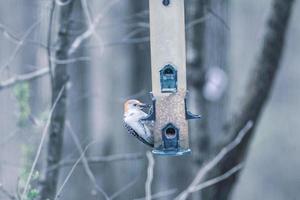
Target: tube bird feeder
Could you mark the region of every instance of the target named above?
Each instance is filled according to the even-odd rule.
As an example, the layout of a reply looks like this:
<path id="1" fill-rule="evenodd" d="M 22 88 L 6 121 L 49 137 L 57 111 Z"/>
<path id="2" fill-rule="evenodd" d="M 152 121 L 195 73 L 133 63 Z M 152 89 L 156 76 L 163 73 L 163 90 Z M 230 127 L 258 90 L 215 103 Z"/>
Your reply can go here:
<path id="1" fill-rule="evenodd" d="M 189 141 L 189 136 L 188 119 L 199 119 L 200 116 L 191 114 L 187 109 L 186 102 L 187 91 L 186 70 L 186 57 L 185 34 L 184 0 L 149 0 L 150 18 L 151 69 L 152 77 L 152 98 L 153 104 L 152 111 L 148 117 L 143 120 L 150 120 L 154 122 L 154 149 L 152 153 L 162 155 L 182 155 L 190 152 Z"/>

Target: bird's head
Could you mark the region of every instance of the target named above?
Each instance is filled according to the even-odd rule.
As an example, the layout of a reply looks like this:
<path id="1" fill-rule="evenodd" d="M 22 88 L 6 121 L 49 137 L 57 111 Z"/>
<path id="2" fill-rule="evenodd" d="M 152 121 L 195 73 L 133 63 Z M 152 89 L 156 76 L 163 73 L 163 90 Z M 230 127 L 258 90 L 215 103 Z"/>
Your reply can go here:
<path id="1" fill-rule="evenodd" d="M 124 105 L 124 113 L 126 113 L 130 110 L 134 110 L 132 109 L 139 110 L 143 110 L 141 109 L 146 108 L 150 107 L 146 104 L 139 102 L 141 101 L 135 100 L 127 100 Z"/>

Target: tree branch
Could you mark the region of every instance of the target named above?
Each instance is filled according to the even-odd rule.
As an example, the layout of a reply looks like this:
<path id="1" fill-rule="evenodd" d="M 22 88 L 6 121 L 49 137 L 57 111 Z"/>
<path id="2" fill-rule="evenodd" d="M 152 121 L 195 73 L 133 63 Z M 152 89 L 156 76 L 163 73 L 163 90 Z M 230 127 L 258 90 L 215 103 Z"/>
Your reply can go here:
<path id="1" fill-rule="evenodd" d="M 136 184 L 140 177 L 138 175 L 137 177 L 132 180 L 132 181 L 127 184 L 123 185 L 125 186 L 123 187 L 119 190 L 117 191 L 108 198 L 111 200 L 116 199 L 118 197 L 124 192 L 128 190 L 128 189 L 132 187 Z"/>
<path id="2" fill-rule="evenodd" d="M 191 193 L 199 191 L 216 184 L 224 180 L 225 180 L 234 174 L 239 171 L 243 168 L 243 164 L 238 164 L 238 165 L 234 167 L 230 170 L 223 174 L 219 176 L 209 180 L 202 183 L 201 183 L 193 188 L 191 188 Z"/>
<path id="3" fill-rule="evenodd" d="M 176 198 L 176 200 L 183 200 L 187 199 L 190 193 L 192 193 L 193 189 L 199 185 L 204 179 L 210 171 L 214 169 L 225 157 L 241 143 L 243 139 L 253 126 L 253 123 L 249 120 L 239 132 L 236 138 L 230 143 L 221 150 L 216 156 L 197 172 L 197 174 L 195 178 L 189 186 L 180 194 Z"/>
<path id="4" fill-rule="evenodd" d="M 105 198 L 106 199 L 110 199 L 105 191 L 98 185 L 95 177 L 90 167 L 87 159 L 83 152 L 81 145 L 77 136 L 74 132 L 69 121 L 68 123 L 67 121 L 66 125 L 69 130 L 70 133 L 77 149 L 82 156 L 83 154 L 82 160 L 81 158 L 83 166 L 86 173 L 92 183 L 97 191 L 101 193 Z"/>
<path id="5" fill-rule="evenodd" d="M 65 179 L 55 195 L 54 200 L 56 200 L 60 198 L 61 193 L 63 190 L 68 181 L 72 175 L 74 171 L 78 165 L 85 155 L 85 154 L 88 149 L 93 143 L 89 143 L 83 150 L 80 156 L 76 161 L 67 175 Z"/>
<path id="6" fill-rule="evenodd" d="M 0 82 L 0 91 L 4 89 L 6 89 L 12 87 L 17 84 L 20 83 L 28 81 L 31 81 L 44 76 L 48 74 L 49 74 L 49 68 L 43 68 L 32 72 L 24 74 L 18 75 L 2 82 Z"/>
<path id="7" fill-rule="evenodd" d="M 177 189 L 169 189 L 171 190 L 163 191 L 159 192 L 152 195 L 152 200 L 156 199 L 167 198 L 165 197 L 170 196 L 176 193 L 177 191 Z M 144 198 L 136 198 L 133 200 L 146 200 L 146 197 L 142 197 Z"/>
<path id="8" fill-rule="evenodd" d="M 4 65 L 0 66 L 0 74 L 2 74 L 3 70 L 5 70 L 11 63 L 15 58 L 18 53 L 21 49 L 21 48 L 25 42 L 25 41 L 35 29 L 40 23 L 42 21 L 40 20 L 31 25 L 25 33 L 17 44 L 16 48 L 14 50 L 7 60 L 7 61 Z"/>
<path id="9" fill-rule="evenodd" d="M 75 39 L 72 43 L 68 52 L 69 55 L 73 54 L 80 46 L 82 43 L 93 35 L 94 35 L 98 43 L 99 42 L 101 45 L 101 39 L 97 34 L 96 30 L 97 26 L 102 19 L 106 14 L 114 5 L 120 1 L 121 0 L 112 0 L 106 4 L 103 10 L 97 15 L 93 21 L 91 20 L 90 15 L 88 11 L 85 11 L 86 16 L 87 14 L 88 20 L 88 29 L 83 33 L 77 37 Z M 87 3 L 83 2 L 83 8 L 86 9 L 86 4 Z M 83 1 L 85 0 L 81 0 Z"/>
<path id="10" fill-rule="evenodd" d="M 4 37 L 8 38 L 10 40 L 15 43 L 18 43 L 19 41 L 19 39 L 12 33 L 13 32 L 9 30 L 5 25 L 0 23 L 0 31 L 3 33 Z"/>
<path id="11" fill-rule="evenodd" d="M 262 48 L 259 53 L 258 60 L 249 78 L 246 89 L 244 88 L 245 93 L 243 96 L 243 105 L 238 108 L 238 111 L 231 122 L 227 125 L 228 129 L 227 132 L 229 136 L 226 141 L 228 142 L 237 135 L 238 130 L 249 120 L 253 121 L 254 125 L 249 132 L 249 133 L 238 148 L 231 152 L 229 156 L 224 159 L 220 165 L 220 169 L 221 173 L 228 171 L 230 167 L 238 164 L 244 161 L 250 141 L 254 133 L 254 130 L 264 107 L 270 95 L 273 84 L 280 65 L 280 61 L 282 57 L 285 43 L 287 29 L 293 6 L 294 0 L 273 0 L 271 14 L 267 22 L 267 27 L 263 42 Z M 227 199 L 239 174 L 235 174 L 225 181 L 219 184 L 216 189 L 216 196 L 212 199 Z"/>
<path id="12" fill-rule="evenodd" d="M 144 158 L 145 157 L 144 154 L 140 153 L 130 153 L 126 154 L 119 154 L 107 156 L 103 156 L 89 157 L 86 158 L 89 164 L 97 164 L 114 162 L 121 161 L 125 161 L 140 160 Z M 64 160 L 58 163 L 58 164 L 48 168 L 48 170 L 56 170 L 54 169 L 65 167 L 75 165 L 73 164 L 77 161 L 75 160 Z"/>

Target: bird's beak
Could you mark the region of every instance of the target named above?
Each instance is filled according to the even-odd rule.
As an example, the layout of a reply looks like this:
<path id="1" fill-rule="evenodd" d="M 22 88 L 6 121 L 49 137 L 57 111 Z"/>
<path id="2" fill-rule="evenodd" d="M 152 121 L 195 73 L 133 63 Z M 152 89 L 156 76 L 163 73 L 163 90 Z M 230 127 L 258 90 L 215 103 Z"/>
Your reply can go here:
<path id="1" fill-rule="evenodd" d="M 150 105 L 141 103 L 140 105 L 139 103 L 139 107 L 142 108 L 150 108 L 151 106 Z"/>

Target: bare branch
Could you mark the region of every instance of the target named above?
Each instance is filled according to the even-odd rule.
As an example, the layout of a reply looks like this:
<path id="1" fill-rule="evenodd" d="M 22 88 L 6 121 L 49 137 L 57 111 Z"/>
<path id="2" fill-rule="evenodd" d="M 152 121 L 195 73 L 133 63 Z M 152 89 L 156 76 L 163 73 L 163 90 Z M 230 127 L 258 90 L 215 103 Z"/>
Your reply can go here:
<path id="1" fill-rule="evenodd" d="M 62 87 L 57 97 L 56 98 L 55 102 L 54 102 L 47 119 L 47 121 L 42 134 L 41 140 L 38 147 L 36 155 L 31 168 L 25 185 L 24 190 L 21 197 L 21 200 L 24 200 L 28 191 L 29 185 L 34 171 L 40 155 L 42 150 L 43 145 L 46 138 L 46 137 L 53 113 L 62 95 L 64 90 L 65 90 L 65 87 Z"/>
<path id="2" fill-rule="evenodd" d="M 125 161 L 140 160 L 145 158 L 144 154 L 140 153 L 130 153 L 126 154 L 119 154 L 107 156 L 88 157 L 86 158 L 89 164 L 97 164 L 114 162 L 121 161 Z M 66 161 L 62 161 L 56 165 L 54 165 L 47 170 L 51 170 L 50 171 L 58 168 L 70 166 L 75 165 L 73 164 L 77 161 L 75 160 L 64 160 Z"/>
<path id="3" fill-rule="evenodd" d="M 0 74 L 2 74 L 3 70 L 4 70 L 9 66 L 16 56 L 21 49 L 22 45 L 23 45 L 25 40 L 26 40 L 39 24 L 40 24 L 41 20 L 39 20 L 36 22 L 28 28 L 28 29 L 17 44 L 17 45 L 10 57 L 8 58 L 6 63 L 0 67 Z"/>
<path id="4" fill-rule="evenodd" d="M 84 41 L 91 37 L 93 34 L 97 40 L 100 44 L 102 43 L 100 38 L 99 37 L 96 32 L 96 28 L 100 21 L 113 6 L 121 0 L 111 0 L 113 1 L 109 1 L 101 12 L 97 15 L 93 21 L 89 21 L 89 24 L 88 29 L 83 33 L 76 38 L 71 45 L 69 50 L 68 53 L 70 55 L 74 53 L 82 43 Z M 85 13 L 88 15 L 88 12 Z M 90 20 L 91 20 L 89 15 L 89 19 Z M 85 7 L 84 5 L 84 9 L 86 9 Z"/>
<path id="5" fill-rule="evenodd" d="M 201 183 L 193 188 L 191 188 L 191 193 L 199 191 L 216 184 L 228 178 L 234 174 L 239 171 L 243 168 L 243 164 L 239 164 L 220 176 L 214 178 L 209 180 L 202 183 Z"/>
<path id="6" fill-rule="evenodd" d="M 207 11 L 219 21 L 220 21 L 220 23 L 224 25 L 224 27 L 228 30 L 230 30 L 230 28 L 226 21 L 220 16 L 210 8 L 207 8 Z"/>
<path id="7" fill-rule="evenodd" d="M 218 170 L 222 173 L 228 170 L 228 167 L 236 165 L 239 163 L 243 162 L 247 154 L 247 151 L 256 126 L 261 115 L 264 107 L 271 93 L 274 82 L 275 79 L 280 67 L 280 62 L 283 54 L 288 27 L 293 6 L 295 1 L 293 0 L 273 0 L 271 12 L 267 22 L 266 30 L 261 48 L 259 51 L 257 62 L 252 70 L 249 74 L 249 79 L 243 91 L 245 91 L 242 98 L 242 105 L 237 107 L 237 111 L 232 120 L 227 125 L 228 129 L 226 134 L 229 136 L 226 140 L 225 144 L 232 140 L 246 121 L 253 120 L 253 127 L 247 136 L 242 142 L 240 146 L 221 162 Z M 219 192 L 210 198 L 217 199 L 226 199 L 228 198 L 235 183 L 238 177 L 238 174 L 234 174 L 231 178 L 217 185 L 216 190 Z"/>
<path id="8" fill-rule="evenodd" d="M 134 180 L 127 184 L 125 184 L 125 186 L 121 188 L 121 189 L 110 196 L 109 199 L 112 200 L 116 198 L 124 192 L 136 184 L 139 178 L 139 176 L 137 176 Z"/>
<path id="9" fill-rule="evenodd" d="M 147 175 L 147 179 L 145 185 L 145 192 L 146 200 L 150 200 L 152 199 L 151 194 L 151 189 L 153 178 L 154 165 L 155 163 L 154 158 L 151 152 L 149 150 L 146 155 L 147 155 L 148 163 Z"/>
<path id="10" fill-rule="evenodd" d="M 190 22 L 186 25 L 185 29 L 188 30 L 193 27 L 204 22 L 212 16 L 209 12 L 208 14 L 207 14 L 204 16 L 194 20 Z"/>
<path id="11" fill-rule="evenodd" d="M 10 31 L 8 29 L 5 25 L 1 24 L 0 25 L 0 29 L 4 36 L 10 40 L 15 43 L 18 43 L 19 41 L 19 39 Z"/>
<path id="12" fill-rule="evenodd" d="M 172 189 L 170 190 L 159 192 L 155 194 L 153 194 L 151 199 L 153 200 L 156 199 L 162 198 L 175 194 L 177 191 L 177 189 Z M 138 198 L 133 200 L 146 200 L 146 197 L 142 197 L 144 198 Z"/>
<path id="13" fill-rule="evenodd" d="M 0 92 L 3 89 L 9 88 L 19 83 L 25 82 L 27 81 L 31 81 L 44 76 L 48 74 L 49 74 L 49 68 L 43 68 L 35 71 L 24 74 L 18 75 L 7 80 L 0 82 Z"/>
<path id="14" fill-rule="evenodd" d="M 92 60 L 89 58 L 91 57 L 78 57 L 66 59 L 58 59 L 54 57 L 53 58 L 52 56 L 51 61 L 53 61 L 53 63 L 58 64 L 62 64 L 64 65 L 73 63 L 78 62 L 84 62 Z"/>
<path id="15" fill-rule="evenodd" d="M 0 91 L 4 89 L 7 89 L 19 83 L 30 81 L 43 77 L 46 75 L 50 74 L 50 69 L 48 68 L 42 68 L 35 71 L 19 75 L 17 75 L 4 81 L 0 82 Z M 77 58 L 73 58 L 61 60 L 55 58 L 51 58 L 51 61 L 56 64 L 70 64 L 76 62 L 83 62 L 90 61 L 90 58 L 88 57 L 79 57 Z"/>
<path id="16" fill-rule="evenodd" d="M 88 149 L 93 143 L 91 143 L 87 145 L 83 151 L 80 156 L 72 167 L 68 174 L 63 182 L 63 183 L 56 194 L 54 200 L 56 200 L 60 198 L 61 193 L 63 190 L 68 181 L 72 175 L 75 169 L 78 165 L 79 163 L 83 158 L 85 154 Z"/>
<path id="17" fill-rule="evenodd" d="M 84 169 L 91 182 L 92 182 L 97 191 L 98 191 L 106 198 L 104 199 L 109 199 L 109 198 L 105 191 L 98 185 L 95 177 L 89 165 L 88 161 L 83 152 L 81 145 L 77 136 L 74 132 L 69 121 L 66 122 L 66 126 L 69 130 L 69 134 L 70 133 L 73 140 L 77 149 L 81 155 L 83 155 L 81 160 L 84 167 Z"/>
<path id="18" fill-rule="evenodd" d="M 236 138 L 230 143 L 221 150 L 216 156 L 197 172 L 197 174 L 195 178 L 189 186 L 180 194 L 176 198 L 176 200 L 185 200 L 197 185 L 201 183 L 209 172 L 213 169 L 219 164 L 221 160 L 240 144 L 242 140 L 248 132 L 253 126 L 253 122 L 249 120 L 242 130 L 240 130 Z"/>
<path id="19" fill-rule="evenodd" d="M 89 11 L 88 5 L 86 0 L 81 0 L 81 3 L 83 11 L 87 19 L 89 25 L 92 25 L 93 23 L 91 15 Z"/>
<path id="20" fill-rule="evenodd" d="M 137 28 L 131 31 L 131 32 L 126 35 L 124 36 L 126 37 L 123 37 L 122 41 L 124 41 L 124 42 L 132 38 L 132 37 L 145 31 L 145 29 L 143 28 Z"/>

